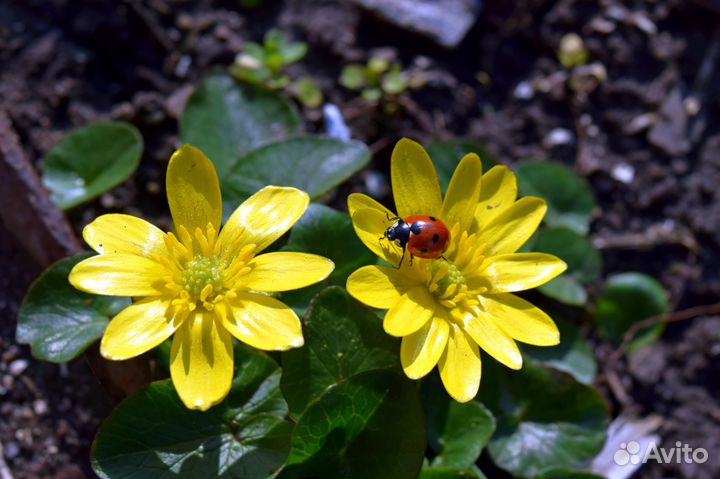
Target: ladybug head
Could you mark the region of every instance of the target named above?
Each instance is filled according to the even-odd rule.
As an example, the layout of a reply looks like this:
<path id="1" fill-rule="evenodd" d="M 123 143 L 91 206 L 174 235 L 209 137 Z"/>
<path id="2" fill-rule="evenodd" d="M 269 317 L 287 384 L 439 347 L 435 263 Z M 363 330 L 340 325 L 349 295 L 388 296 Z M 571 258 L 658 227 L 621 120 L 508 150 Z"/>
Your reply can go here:
<path id="1" fill-rule="evenodd" d="M 390 241 L 396 242 L 399 246 L 404 247 L 409 240 L 410 232 L 410 226 L 406 222 L 401 219 L 399 219 L 396 223 L 389 227 L 385 232 L 385 237 Z"/>

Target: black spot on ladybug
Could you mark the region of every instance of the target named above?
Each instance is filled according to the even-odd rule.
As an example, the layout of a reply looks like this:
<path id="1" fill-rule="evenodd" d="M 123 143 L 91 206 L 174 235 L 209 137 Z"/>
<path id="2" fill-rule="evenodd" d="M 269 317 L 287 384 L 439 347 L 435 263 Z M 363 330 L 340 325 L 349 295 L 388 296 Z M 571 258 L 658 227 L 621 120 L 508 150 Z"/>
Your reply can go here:
<path id="1" fill-rule="evenodd" d="M 420 251 L 424 254 L 425 254 L 429 251 L 427 249 L 423 249 Z"/>
<path id="2" fill-rule="evenodd" d="M 438 220 L 434 217 L 430 216 L 429 216 L 429 219 L 434 222 Z"/>
<path id="3" fill-rule="evenodd" d="M 410 229 L 411 233 L 417 235 L 421 233 L 421 224 L 417 222 L 412 224 L 411 223 Z"/>
<path id="4" fill-rule="evenodd" d="M 439 233 L 438 235 L 437 233 L 433 235 L 432 240 L 433 243 L 436 244 L 439 242 L 440 238 Z"/>

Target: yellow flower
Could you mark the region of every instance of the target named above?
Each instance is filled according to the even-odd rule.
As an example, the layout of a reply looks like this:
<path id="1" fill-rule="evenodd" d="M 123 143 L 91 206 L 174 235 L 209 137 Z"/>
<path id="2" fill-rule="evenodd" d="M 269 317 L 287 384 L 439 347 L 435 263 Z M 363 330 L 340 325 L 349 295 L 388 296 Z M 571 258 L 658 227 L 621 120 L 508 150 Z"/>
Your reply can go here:
<path id="1" fill-rule="evenodd" d="M 466 155 L 457 167 L 443 201 L 435 168 L 422 146 L 404 138 L 395 147 L 391 161 L 391 179 L 398 216 L 369 197 L 361 194 L 350 195 L 348 203 L 355 231 L 368 248 L 394 266 L 366 266 L 354 272 L 348 279 L 347 289 L 355 298 L 372 307 L 388 310 L 383 325 L 388 334 L 401 338 L 401 363 L 407 376 L 416 379 L 423 377 L 437 365 L 445 388 L 454 399 L 461 402 L 469 401 L 477 394 L 481 375 L 480 348 L 505 365 L 514 369 L 522 368 L 522 356 L 515 341 L 542 346 L 559 344 L 558 328 L 544 312 L 512 293 L 536 287 L 553 279 L 566 269 L 565 263 L 554 256 L 540 253 L 515 253 L 537 229 L 546 211 L 546 203 L 540 198 L 527 197 L 517 200 L 516 177 L 506 167 L 496 166 L 483 176 L 480 158 L 473 154 Z M 405 260 L 398 270 L 402 252 L 398 246 L 386 240 L 379 240 L 390 223 L 387 217 L 409 217 L 415 215 L 433 216 L 442 220 L 451 231 L 450 245 L 442 258 Z"/>
<path id="2" fill-rule="evenodd" d="M 222 204 L 218 177 L 212 162 L 198 149 L 185 145 L 172 156 L 167 171 L 167 194 L 175 231 L 167 234 L 144 220 L 127 215 L 111 214 L 100 216 L 84 229 L 83 238 L 99 255 L 84 260 L 73 268 L 68 279 L 79 290 L 97 294 L 135 297 L 136 301 L 111 321 L 101 341 L 101 354 L 108 359 L 121 360 L 137 356 L 160 344 L 173 334 L 170 363 L 171 377 L 181 399 L 188 408 L 206 410 L 221 401 L 230 391 L 233 373 L 232 336 L 258 349 L 283 350 L 304 345 L 301 324 L 293 310 L 273 297 L 271 293 L 301 288 L 325 279 L 335 267 L 330 260 L 316 255 L 285 252 L 260 253 L 288 230 L 305 213 L 310 197 L 304 192 L 293 188 L 265 187 L 238 207 L 221 230 Z"/>

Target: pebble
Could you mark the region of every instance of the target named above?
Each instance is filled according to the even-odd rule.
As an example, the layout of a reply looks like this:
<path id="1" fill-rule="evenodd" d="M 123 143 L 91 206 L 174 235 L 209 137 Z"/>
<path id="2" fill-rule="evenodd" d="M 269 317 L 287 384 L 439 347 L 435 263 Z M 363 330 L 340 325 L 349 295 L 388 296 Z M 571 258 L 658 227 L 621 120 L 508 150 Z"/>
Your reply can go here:
<path id="1" fill-rule="evenodd" d="M 20 452 L 20 448 L 18 444 L 14 441 L 10 441 L 4 444 L 4 450 L 6 458 L 13 459 L 18 456 Z"/>
<path id="2" fill-rule="evenodd" d="M 534 89 L 531 83 L 527 81 L 524 81 L 517 84 L 513 92 L 514 97 L 521 100 L 529 100 L 533 98 L 535 93 Z"/>
<path id="3" fill-rule="evenodd" d="M 618 181 L 625 184 L 630 184 L 634 180 L 635 172 L 634 168 L 630 165 L 624 162 L 621 162 L 614 165 L 611 170 L 611 176 Z"/>
<path id="4" fill-rule="evenodd" d="M 547 148 L 569 144 L 574 141 L 574 134 L 570 130 L 562 128 L 555 128 L 548 133 L 543 140 L 543 145 Z"/>
<path id="5" fill-rule="evenodd" d="M 43 415 L 48 412 L 48 403 L 44 400 L 38 399 L 33 402 L 33 408 L 34 412 L 38 415 Z"/>
<path id="6" fill-rule="evenodd" d="M 29 365 L 28 361 L 24 359 L 17 359 L 12 361 L 9 366 L 8 371 L 11 375 L 16 377 L 22 374 L 26 370 Z"/>

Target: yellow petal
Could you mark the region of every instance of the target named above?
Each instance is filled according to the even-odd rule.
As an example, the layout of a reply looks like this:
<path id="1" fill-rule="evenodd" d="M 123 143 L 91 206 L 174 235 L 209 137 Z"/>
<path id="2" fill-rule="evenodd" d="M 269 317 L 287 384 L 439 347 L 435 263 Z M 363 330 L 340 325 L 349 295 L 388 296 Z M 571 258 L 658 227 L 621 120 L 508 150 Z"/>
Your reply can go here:
<path id="1" fill-rule="evenodd" d="M 90 293 L 114 296 L 131 296 L 136 297 L 160 295 L 165 284 L 169 279 L 169 274 L 165 267 L 152 260 L 132 254 L 112 254 L 95 256 L 79 262 L 70 272 L 69 281 L 75 288 Z"/>
<path id="2" fill-rule="evenodd" d="M 140 301 L 126 308 L 111 320 L 102 338 L 100 348 L 101 353 L 105 358 L 113 360 L 122 360 L 134 357 L 144 353 L 158 345 L 171 336 L 177 327 L 172 320 L 165 317 L 170 301 L 169 299 L 148 298 Z"/>
<path id="3" fill-rule="evenodd" d="M 133 254 L 149 258 L 153 254 L 166 256 L 167 251 L 164 241 L 165 233 L 161 230 L 145 220 L 128 215 L 120 214 L 106 214 L 97 218 L 85 227 L 83 231 L 83 237 L 88 245 L 97 252 L 103 254 Z"/>
<path id="4" fill-rule="evenodd" d="M 414 285 L 408 281 L 406 276 L 400 274 L 397 269 L 381 266 L 365 266 L 353 272 L 349 277 L 347 281 L 347 290 L 357 300 L 371 307 L 382 309 L 389 309 L 399 300 L 404 291 L 405 291 Z"/>
<path id="5" fill-rule="evenodd" d="M 514 203 L 517 198 L 518 189 L 516 177 L 514 173 L 504 166 L 495 166 L 482 176 L 482 188 L 479 202 L 475 212 L 475 218 L 480 226 L 487 225 L 495 216 Z"/>
<path id="6" fill-rule="evenodd" d="M 255 291 L 268 292 L 276 292 L 292 290 L 302 288 L 321 281 L 328 277 L 334 268 L 334 263 L 330 260 L 318 255 L 294 252 L 271 252 L 256 257 L 247 264 L 253 269 L 248 273 L 238 278 L 238 284 Z"/>
<path id="7" fill-rule="evenodd" d="M 435 302 L 425 286 L 423 285 L 408 290 L 389 310 L 384 319 L 383 326 L 386 332 L 392 336 L 401 337 L 414 333 L 426 324 L 432 317 L 435 311 Z"/>
<path id="8" fill-rule="evenodd" d="M 348 204 L 348 211 L 350 216 L 360 209 L 368 208 L 380 211 L 384 217 L 395 218 L 397 215 L 369 196 L 359 193 L 353 193 L 348 196 L 347 202 Z"/>
<path id="9" fill-rule="evenodd" d="M 545 201 L 539 198 L 531 197 L 525 197 L 506 208 L 481 230 L 480 236 L 482 241 L 487 245 L 486 255 L 492 255 L 514 253 L 534 234 L 543 218 L 547 209 Z"/>
<path id="10" fill-rule="evenodd" d="M 468 230 L 473 221 L 481 191 L 482 165 L 480 158 L 475 153 L 470 153 L 463 158 L 456 169 L 450 183 L 443 203 L 441 217 L 451 229 L 454 224 L 459 223 L 462 231 Z"/>
<path id="11" fill-rule="evenodd" d="M 482 313 L 475 315 L 469 313 L 465 314 L 458 314 L 454 311 L 455 317 L 463 327 L 465 331 L 478 345 L 481 348 L 501 363 L 513 369 L 520 369 L 522 365 L 522 357 L 517 345 L 510 336 L 497 326 L 495 318 L 488 314 Z"/>
<path id="12" fill-rule="evenodd" d="M 393 194 L 398 215 L 404 218 L 413 215 L 420 215 L 439 216 L 442 208 L 442 197 L 438 177 L 434 166 L 428 154 L 421 145 L 407 138 L 402 138 L 396 145 L 392 153 L 391 164 L 391 175 Z"/>
<path id="13" fill-rule="evenodd" d="M 447 343 L 449 332 L 449 325 L 448 320 L 442 317 L 436 317 L 429 321 L 418 331 L 402 339 L 401 348 L 401 362 L 406 375 L 412 379 L 418 379 L 428 374 L 437 363 L 445 348 Z"/>
<path id="14" fill-rule="evenodd" d="M 214 165 L 200 150 L 189 145 L 185 145 L 174 153 L 170 160 L 167 171 L 166 186 L 168 201 L 176 230 L 182 224 L 191 234 L 199 227 L 203 233 L 210 222 L 217 232 L 220 228 L 222 219 L 222 202 L 219 181 Z"/>
<path id="15" fill-rule="evenodd" d="M 188 317 L 179 328 L 174 336 L 171 349 L 170 370 L 173 383 L 183 403 L 190 409 L 206 410 L 222 401 L 230 390 L 233 374 L 233 353 L 231 336 L 212 313 L 197 311 Z"/>
<path id="16" fill-rule="evenodd" d="M 495 294 L 481 297 L 481 305 L 487 315 L 493 318 L 494 322 L 511 337 L 524 343 L 540 346 L 551 346 L 559 343 L 560 335 L 556 325 L 550 317 L 541 310 L 530 303 L 512 294 Z"/>
<path id="17" fill-rule="evenodd" d="M 309 196 L 304 192 L 294 188 L 269 186 L 262 189 L 246 200 L 236 209 L 220 233 L 219 241 L 226 247 L 230 245 L 240 236 L 242 245 L 249 244 L 256 244 L 255 252 L 259 253 L 287 232 L 304 213 L 309 203 Z"/>
<path id="18" fill-rule="evenodd" d="M 304 343 L 300 321 L 292 309 L 273 297 L 258 294 L 244 293 L 239 293 L 235 299 L 227 303 L 228 310 L 224 311 L 220 307 L 220 314 L 225 328 L 240 341 L 262 350 L 277 350 L 281 351 L 302 346 Z"/>
<path id="19" fill-rule="evenodd" d="M 401 248 L 383 237 L 386 229 L 392 224 L 382 212 L 378 210 L 370 208 L 363 208 L 356 211 L 352 216 L 352 222 L 356 233 L 359 238 L 372 252 L 392 265 L 399 265 L 403 254 Z"/>
<path id="20" fill-rule="evenodd" d="M 440 358 L 438 365 L 442 381 L 449 395 L 458 402 L 467 402 L 474 398 L 478 392 L 481 376 L 481 360 L 477 344 L 469 338 L 463 330 L 453 322 L 450 327 L 450 331 L 448 343 L 444 353 Z"/>
<path id="21" fill-rule="evenodd" d="M 487 279 L 491 293 L 515 292 L 534 288 L 548 282 L 566 270 L 567 266 L 563 261 L 553 255 L 541 253 L 513 253 L 509 254 L 493 256 L 490 265 L 480 274 Z"/>

